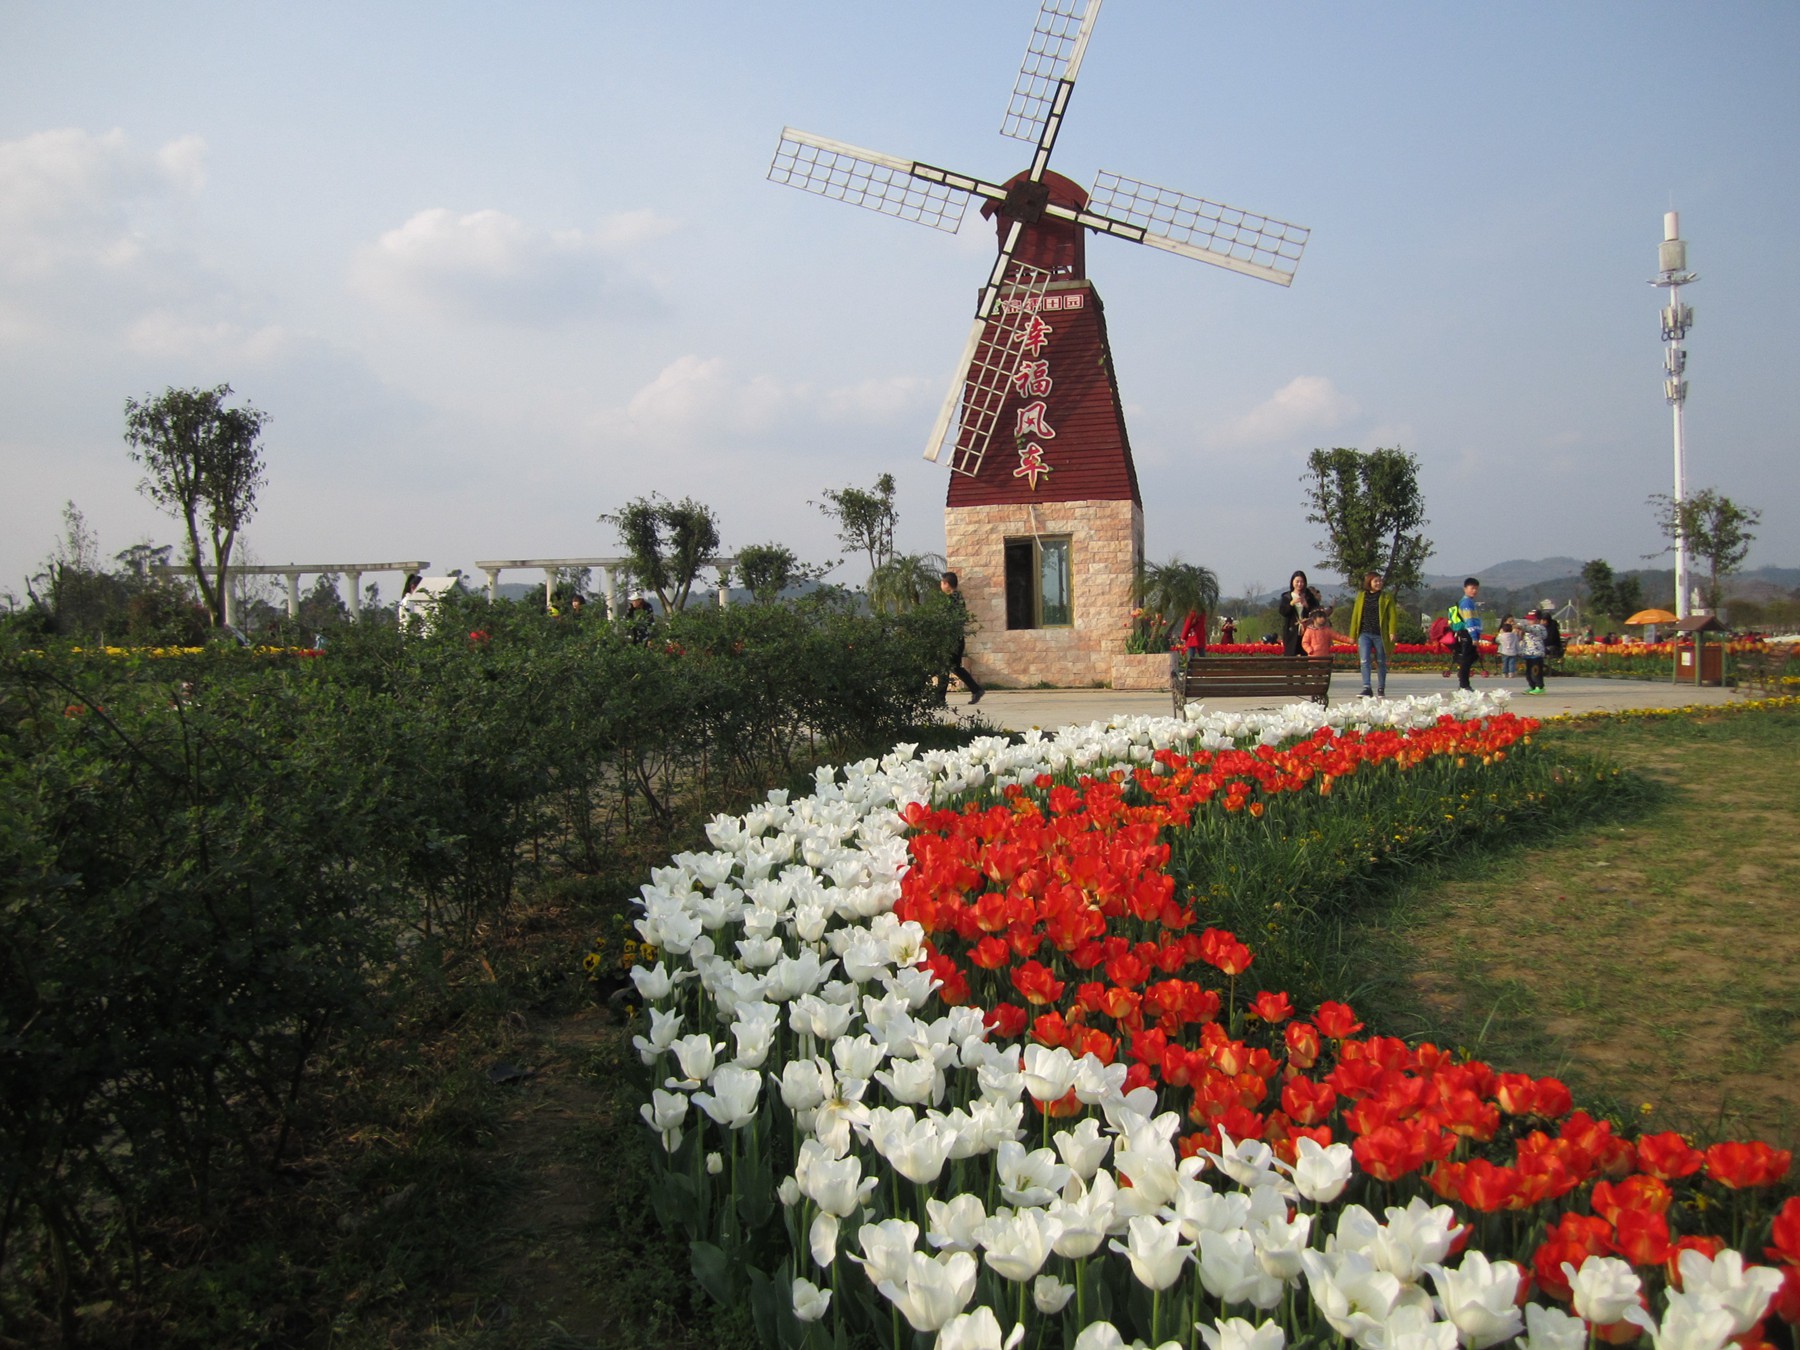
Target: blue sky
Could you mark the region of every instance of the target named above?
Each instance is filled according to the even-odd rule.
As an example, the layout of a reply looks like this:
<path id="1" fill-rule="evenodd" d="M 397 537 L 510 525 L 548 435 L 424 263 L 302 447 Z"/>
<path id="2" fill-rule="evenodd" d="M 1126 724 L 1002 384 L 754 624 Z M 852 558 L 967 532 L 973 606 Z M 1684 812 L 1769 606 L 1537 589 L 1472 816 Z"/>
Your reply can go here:
<path id="1" fill-rule="evenodd" d="M 992 233 L 974 212 L 955 238 L 769 184 L 763 178 L 783 124 L 999 180 L 1025 166 L 1027 148 L 996 133 L 1037 6 L 1030 0 L 848 4 L 57 4 L 0 3 L 0 587 L 11 588 L 50 550 L 64 499 L 79 503 L 109 551 L 176 530 L 139 497 L 120 435 L 125 397 L 224 381 L 268 413 L 269 484 L 248 539 L 261 562 L 429 557 L 438 571 L 480 558 L 612 554 L 617 540 L 594 517 L 646 492 L 696 496 L 718 509 L 727 547 L 778 538 L 812 560 L 843 553 L 810 502 L 826 486 L 899 478 L 904 548 L 941 550 L 945 471 L 919 457 L 992 251 Z M 1102 13 L 1052 167 L 1085 184 L 1101 167 L 1311 226 L 1313 238 L 1290 291 L 1116 240 L 1090 241 L 1088 271 L 1104 298 L 1146 503 L 1150 555 L 1206 562 L 1233 588 L 1317 562 L 1297 477 L 1312 446 L 1399 444 L 1421 459 L 1439 572 L 1556 553 L 1634 564 L 1660 545 L 1644 500 L 1672 478 L 1652 275 L 1663 210 L 1678 207 L 1690 246 L 1689 478 L 1764 511 L 1752 564 L 1800 565 L 1796 355 L 1800 6 L 1789 4 L 1222 5 L 1112 0 Z"/>

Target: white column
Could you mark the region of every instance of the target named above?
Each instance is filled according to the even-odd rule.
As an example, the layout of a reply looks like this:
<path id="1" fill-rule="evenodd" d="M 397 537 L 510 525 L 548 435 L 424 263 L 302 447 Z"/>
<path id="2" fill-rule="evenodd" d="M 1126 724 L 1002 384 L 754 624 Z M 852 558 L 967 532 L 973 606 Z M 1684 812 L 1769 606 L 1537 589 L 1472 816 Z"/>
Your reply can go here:
<path id="1" fill-rule="evenodd" d="M 361 604 L 361 571 L 347 569 L 345 573 L 349 587 L 349 593 L 347 604 L 350 617 L 354 620 L 360 618 Z"/>
<path id="2" fill-rule="evenodd" d="M 545 567 L 544 571 L 545 575 L 545 603 L 547 612 L 554 608 L 554 592 L 556 576 L 556 569 L 552 567 Z"/>
<path id="3" fill-rule="evenodd" d="M 297 617 L 299 602 L 298 582 L 300 573 L 294 571 L 285 572 L 286 582 L 288 613 L 290 617 Z"/>
<path id="4" fill-rule="evenodd" d="M 498 586 L 501 569 L 497 568 L 484 569 L 487 577 L 487 595 L 491 604 L 498 601 Z"/>
<path id="5" fill-rule="evenodd" d="M 617 581 L 614 567 L 603 567 L 606 614 L 609 619 L 617 618 L 619 613 L 617 598 Z"/>

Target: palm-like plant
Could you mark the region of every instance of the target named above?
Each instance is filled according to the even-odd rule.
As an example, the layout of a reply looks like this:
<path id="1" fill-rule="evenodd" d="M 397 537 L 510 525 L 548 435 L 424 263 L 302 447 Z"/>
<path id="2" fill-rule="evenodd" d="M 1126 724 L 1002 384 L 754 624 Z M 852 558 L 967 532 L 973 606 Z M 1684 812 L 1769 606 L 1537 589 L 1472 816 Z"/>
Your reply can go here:
<path id="1" fill-rule="evenodd" d="M 876 566 L 869 580 L 868 595 L 871 608 L 877 613 L 900 614 L 916 607 L 938 591 L 941 576 L 947 565 L 944 556 L 933 553 L 910 554 L 896 553 Z"/>
<path id="2" fill-rule="evenodd" d="M 1178 556 L 1164 563 L 1148 563 L 1141 565 L 1134 580 L 1134 602 L 1142 612 L 1140 626 L 1148 637 L 1155 640 L 1172 624 L 1180 622 L 1189 612 L 1210 613 L 1217 609 L 1220 593 L 1219 579 L 1212 570 L 1201 565 L 1183 562 Z"/>

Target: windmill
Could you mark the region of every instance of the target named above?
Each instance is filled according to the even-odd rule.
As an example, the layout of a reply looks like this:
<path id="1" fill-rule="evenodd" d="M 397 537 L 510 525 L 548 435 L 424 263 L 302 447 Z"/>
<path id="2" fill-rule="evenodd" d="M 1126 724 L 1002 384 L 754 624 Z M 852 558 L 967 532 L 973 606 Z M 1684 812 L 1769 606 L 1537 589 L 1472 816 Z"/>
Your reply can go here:
<path id="1" fill-rule="evenodd" d="M 1090 232 L 1145 245 L 1280 285 L 1289 285 L 1310 232 L 1305 228 L 1102 170 L 1089 193 L 1048 167 L 1102 0 L 1043 0 L 1000 133 L 1034 144 L 1030 167 L 999 183 L 785 127 L 769 173 L 770 180 L 954 234 L 973 199 L 996 224 L 999 246 L 947 393 L 924 449 L 927 460 L 949 459 L 946 553 L 960 572 L 961 553 L 984 586 L 964 589 L 984 637 L 969 649 L 994 674 L 1083 683 L 1112 678 L 1105 648 L 1117 637 L 1114 610 L 1130 608 L 1130 576 L 1142 560 L 1142 509 L 1098 297 L 1085 275 L 1085 236 Z M 1017 463 L 988 458 L 1000 434 L 1008 435 Z M 981 538 L 999 539 L 1002 554 L 974 547 Z M 984 616 L 981 597 L 990 594 L 998 599 Z"/>

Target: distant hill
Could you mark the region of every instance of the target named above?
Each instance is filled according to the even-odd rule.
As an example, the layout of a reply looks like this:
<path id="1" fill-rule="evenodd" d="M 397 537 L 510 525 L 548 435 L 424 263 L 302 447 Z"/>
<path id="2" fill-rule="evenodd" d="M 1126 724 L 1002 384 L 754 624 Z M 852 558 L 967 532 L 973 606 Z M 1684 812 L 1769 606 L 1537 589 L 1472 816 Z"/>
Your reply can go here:
<path id="1" fill-rule="evenodd" d="M 1450 588 L 1460 590 L 1464 577 L 1477 576 L 1485 589 L 1514 590 L 1530 589 L 1550 580 L 1580 575 L 1586 560 L 1559 556 L 1537 560 L 1509 560 L 1471 571 L 1451 574 L 1425 574 L 1423 580 L 1427 589 Z"/>

